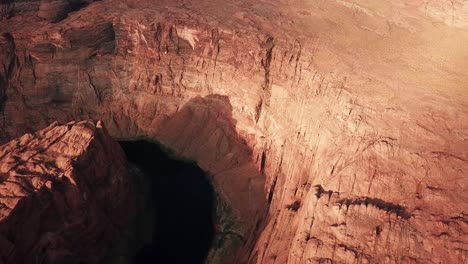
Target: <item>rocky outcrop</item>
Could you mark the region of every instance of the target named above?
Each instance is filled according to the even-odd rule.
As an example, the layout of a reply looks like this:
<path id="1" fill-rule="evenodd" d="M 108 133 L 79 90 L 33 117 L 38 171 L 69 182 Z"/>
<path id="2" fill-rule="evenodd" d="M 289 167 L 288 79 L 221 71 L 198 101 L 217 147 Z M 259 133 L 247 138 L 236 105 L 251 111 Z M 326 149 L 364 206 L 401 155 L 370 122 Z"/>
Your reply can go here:
<path id="1" fill-rule="evenodd" d="M 55 23 L 67 17 L 70 12 L 76 11 L 95 1 L 93 0 L 0 0 L 0 20 L 9 19 L 15 15 L 19 17 L 26 15 L 33 16 L 37 15 L 39 17 L 49 22 Z"/>
<path id="2" fill-rule="evenodd" d="M 57 22 L 61 20 L 67 16 L 67 15 L 71 10 L 70 4 L 68 0 L 42 0 L 41 3 L 38 14 L 38 16 L 52 22 Z"/>
<path id="3" fill-rule="evenodd" d="M 104 263 L 117 241 L 123 240 L 128 236 L 125 232 L 134 213 L 134 201 L 135 195 L 132 181 L 128 174 L 125 157 L 118 144 L 111 139 L 101 122 L 96 124 L 85 121 L 63 125 L 54 124 L 34 134 L 27 134 L 0 147 L 0 263 Z"/>
<path id="4" fill-rule="evenodd" d="M 284 1 L 168 1 L 105 0 L 89 5 L 54 25 L 24 13 L 0 23 L 1 32 L 9 32 L 13 41 L 17 65 L 5 89 L 3 121 L 0 125 L 3 141 L 46 126 L 54 120 L 104 119 L 113 137 L 124 139 L 150 139 L 164 144 L 178 155 L 195 160 L 202 168 L 211 174 L 215 187 L 233 213 L 234 232 L 241 242 L 230 258 L 237 263 L 465 263 L 468 257 L 467 216 L 468 126 L 468 104 L 466 62 L 468 51 L 462 43 L 467 42 L 466 9 L 462 1 L 313 1 L 288 0 Z M 3 55 L 0 60 L 4 66 L 7 60 Z M 258 239 L 255 230 L 263 230 Z"/>
<path id="5" fill-rule="evenodd" d="M 37 14 L 38 16 L 51 22 L 57 22 L 65 18 L 71 12 L 79 9 L 93 2 L 93 0 L 42 0 Z"/>

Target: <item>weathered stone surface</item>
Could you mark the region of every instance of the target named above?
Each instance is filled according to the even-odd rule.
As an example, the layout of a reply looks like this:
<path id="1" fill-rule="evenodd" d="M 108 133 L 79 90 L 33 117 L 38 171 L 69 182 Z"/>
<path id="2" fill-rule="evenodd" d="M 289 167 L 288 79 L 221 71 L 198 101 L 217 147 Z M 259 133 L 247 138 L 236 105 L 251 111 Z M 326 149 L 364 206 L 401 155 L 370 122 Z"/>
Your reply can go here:
<path id="1" fill-rule="evenodd" d="M 134 213 L 134 203 L 135 195 L 132 181 L 128 174 L 125 157 L 119 145 L 112 140 L 99 121 L 96 126 L 90 122 L 84 121 L 77 123 L 70 123 L 62 126 L 54 124 L 34 134 L 27 134 L 0 147 L 0 263 L 102 263 L 116 242 L 125 239 L 128 224 Z"/>
<path id="2" fill-rule="evenodd" d="M 55 24 L 50 24 L 24 12 L 0 23 L 0 30 L 11 34 L 18 65 L 12 69 L 0 125 L 3 141 L 46 126 L 54 120 L 104 119 L 112 135 L 118 138 L 146 138 L 159 141 L 183 156 L 193 159 L 212 175 L 216 187 L 237 216 L 238 232 L 245 242 L 230 260 L 236 263 L 465 263 L 468 257 L 467 217 L 468 207 L 468 98 L 467 85 L 468 37 L 466 3 L 462 1 L 360 1 L 350 0 L 316 1 L 289 0 L 277 1 L 222 1 L 218 0 L 182 1 L 121 1 L 107 0 L 93 3 Z M 253 230 L 264 229 L 255 245 L 249 242 L 256 240 Z M 8 60 L 3 55 L 0 60 L 4 66 Z M 262 200 L 257 194 L 265 190 Z"/>
<path id="3" fill-rule="evenodd" d="M 51 22 L 57 22 L 67 17 L 68 14 L 73 11 L 78 10 L 83 7 L 93 2 L 93 0 L 42 0 L 37 14 L 38 16 Z"/>
<path id="4" fill-rule="evenodd" d="M 0 20 L 10 19 L 11 17 L 16 16 L 22 19 L 21 16 L 27 14 L 32 17 L 35 14 L 42 19 L 44 19 L 49 22 L 57 22 L 67 17 L 68 13 L 69 13 L 80 9 L 95 1 L 93 0 L 0 0 Z"/>
<path id="5" fill-rule="evenodd" d="M 14 2 L 13 0 L 1 0 L 0 3 L 0 20 L 7 19 L 11 17 L 13 12 Z"/>
<path id="6" fill-rule="evenodd" d="M 0 62 L 1 66 L 0 73 L 0 110 L 3 110 L 3 106 L 6 99 L 6 89 L 14 71 L 16 66 L 15 44 L 12 35 L 8 33 L 5 33 L 0 36 Z"/>
<path id="7" fill-rule="evenodd" d="M 70 4 L 68 0 L 42 0 L 41 3 L 38 13 L 38 16 L 52 22 L 57 22 L 61 20 L 67 16 L 67 15 L 71 10 Z"/>

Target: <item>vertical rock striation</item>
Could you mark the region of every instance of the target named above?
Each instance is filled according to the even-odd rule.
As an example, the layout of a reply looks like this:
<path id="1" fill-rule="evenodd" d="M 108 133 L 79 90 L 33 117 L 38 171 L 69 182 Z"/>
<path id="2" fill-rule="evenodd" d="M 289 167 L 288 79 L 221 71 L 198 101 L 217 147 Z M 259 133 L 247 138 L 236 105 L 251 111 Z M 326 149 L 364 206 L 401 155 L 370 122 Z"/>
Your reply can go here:
<path id="1" fill-rule="evenodd" d="M 468 51 L 462 43 L 468 43 L 466 5 L 460 1 L 406 1 L 376 2 L 348 0 L 320 1 L 287 0 L 283 1 L 131 1 L 104 0 L 90 4 L 57 23 L 49 23 L 37 17 L 37 10 L 24 11 L 0 23 L 0 30 L 11 40 L 1 42 L 1 50 L 14 50 L 14 55 L 1 55 L 0 65 L 13 65 L 8 82 L 3 82 L 2 141 L 46 126 L 54 120 L 102 119 L 108 124 L 110 135 L 120 139 L 147 139 L 161 142 L 180 156 L 192 159 L 211 175 L 215 186 L 234 215 L 235 231 L 241 242 L 225 263 L 465 263 L 468 257 L 468 182 L 466 176 L 468 169 L 468 94 L 466 90 Z"/>

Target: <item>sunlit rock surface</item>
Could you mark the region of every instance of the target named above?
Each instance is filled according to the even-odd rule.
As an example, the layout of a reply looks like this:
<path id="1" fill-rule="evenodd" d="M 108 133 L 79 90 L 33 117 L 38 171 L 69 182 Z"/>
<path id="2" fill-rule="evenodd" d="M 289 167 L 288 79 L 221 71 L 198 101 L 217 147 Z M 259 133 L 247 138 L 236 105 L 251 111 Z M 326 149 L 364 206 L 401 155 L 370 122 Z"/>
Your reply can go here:
<path id="1" fill-rule="evenodd" d="M 58 23 L 50 23 L 37 16 L 38 9 L 23 9 L 11 18 L 1 22 L 0 99 L 2 103 L 1 140 L 5 141 L 46 126 L 55 120 L 62 122 L 92 118 L 104 120 L 112 136 L 121 139 L 149 139 L 162 143 L 179 155 L 194 160 L 212 176 L 215 187 L 235 216 L 222 226 L 221 234 L 237 234 L 231 249 L 214 256 L 212 262 L 216 263 L 465 263 L 468 257 L 468 94 L 467 90 L 468 32 L 467 4 L 463 1 L 357 1 L 346 0 L 324 1 L 219 1 L 119 1 L 106 0 L 93 3 L 69 14 Z"/>
<path id="2" fill-rule="evenodd" d="M 54 124 L 34 134 L 27 134 L 0 147 L 0 263 L 103 263 L 110 258 L 109 254 L 119 241 L 125 240 L 127 236 L 126 230 L 135 212 L 135 191 L 131 178 L 128 174 L 125 156 L 117 143 L 112 140 L 100 123 L 96 125 L 91 122 L 80 122 L 61 125 Z"/>

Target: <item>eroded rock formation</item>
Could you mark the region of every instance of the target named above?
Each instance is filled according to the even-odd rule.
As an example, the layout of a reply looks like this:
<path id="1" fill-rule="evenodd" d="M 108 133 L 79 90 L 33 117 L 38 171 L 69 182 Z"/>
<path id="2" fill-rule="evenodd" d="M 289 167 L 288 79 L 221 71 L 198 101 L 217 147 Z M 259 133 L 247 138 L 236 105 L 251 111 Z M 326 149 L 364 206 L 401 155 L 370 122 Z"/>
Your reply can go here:
<path id="1" fill-rule="evenodd" d="M 125 156 L 117 143 L 112 140 L 100 122 L 95 125 L 90 122 L 79 122 L 60 126 L 55 123 L 35 134 L 27 134 L 0 147 L 0 263 L 105 263 L 113 258 L 108 254 L 118 241 L 126 239 L 125 231 L 135 213 L 135 193 L 134 184 L 128 173 Z"/>
<path id="2" fill-rule="evenodd" d="M 117 143 L 113 141 L 101 123 L 81 122 L 62 125 L 53 124 L 35 134 L 27 134 L 0 147 L 0 263 L 108 263 L 115 263 L 109 254 L 119 241 L 126 239 L 129 224 L 135 212 L 135 189 L 132 179 L 128 174 L 125 156 Z"/>
<path id="3" fill-rule="evenodd" d="M 103 119 L 113 137 L 123 139 L 149 139 L 161 142 L 180 156 L 194 160 L 212 176 L 215 187 L 235 216 L 234 234 L 241 239 L 237 250 L 227 250 L 224 263 L 462 263 L 468 260 L 468 136 L 467 47 L 468 40 L 466 3 L 462 1 L 303 1 L 299 0 L 269 1 L 132 1 L 105 0 L 90 4 L 57 23 L 50 23 L 37 16 L 38 9 L 23 9 L 11 18 L 0 23 L 2 33 L 0 65 L 11 65 L 1 70 L 0 95 L 4 95 L 1 128 L 3 141 L 46 126 L 54 120 Z"/>

